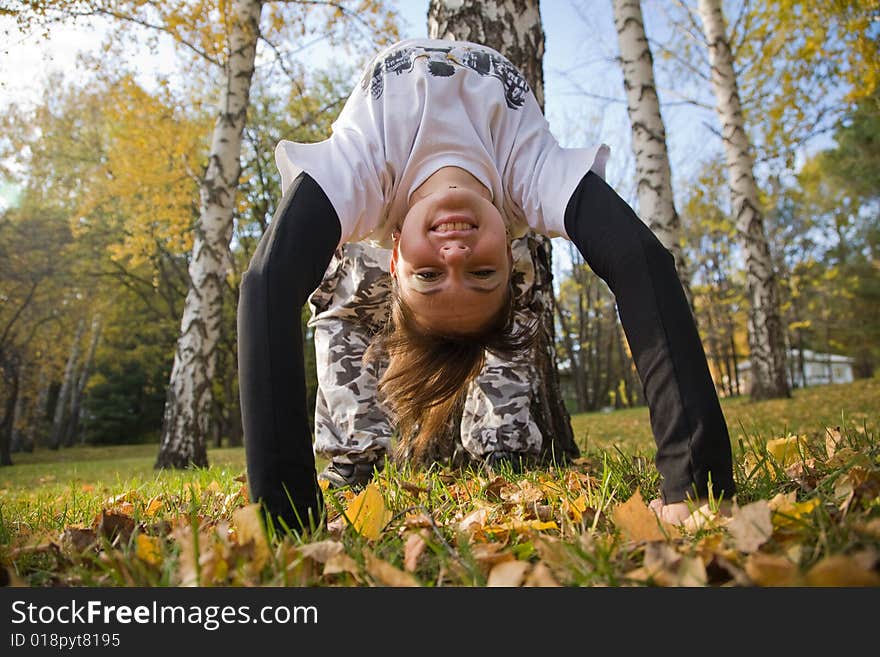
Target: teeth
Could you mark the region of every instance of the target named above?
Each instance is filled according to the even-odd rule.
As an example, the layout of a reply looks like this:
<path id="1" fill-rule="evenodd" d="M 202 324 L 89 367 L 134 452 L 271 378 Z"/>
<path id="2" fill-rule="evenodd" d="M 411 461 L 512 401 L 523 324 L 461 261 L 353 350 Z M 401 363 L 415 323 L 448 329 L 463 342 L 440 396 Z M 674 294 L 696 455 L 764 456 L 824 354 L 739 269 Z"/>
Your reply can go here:
<path id="1" fill-rule="evenodd" d="M 457 231 L 468 230 L 474 227 L 470 224 L 465 222 L 448 222 L 440 224 L 433 229 L 437 232 L 442 232 Z"/>

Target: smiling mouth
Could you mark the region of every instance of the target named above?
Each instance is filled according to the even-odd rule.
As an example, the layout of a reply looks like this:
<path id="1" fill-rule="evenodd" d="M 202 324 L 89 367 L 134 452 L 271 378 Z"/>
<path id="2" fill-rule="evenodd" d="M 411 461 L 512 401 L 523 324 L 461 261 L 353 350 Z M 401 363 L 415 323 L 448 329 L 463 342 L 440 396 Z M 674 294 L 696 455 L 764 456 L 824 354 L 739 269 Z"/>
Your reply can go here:
<path id="1" fill-rule="evenodd" d="M 459 215 L 448 216 L 448 215 L 437 220 L 431 227 L 431 231 L 440 233 L 466 231 L 477 229 L 474 221 L 468 217 Z"/>

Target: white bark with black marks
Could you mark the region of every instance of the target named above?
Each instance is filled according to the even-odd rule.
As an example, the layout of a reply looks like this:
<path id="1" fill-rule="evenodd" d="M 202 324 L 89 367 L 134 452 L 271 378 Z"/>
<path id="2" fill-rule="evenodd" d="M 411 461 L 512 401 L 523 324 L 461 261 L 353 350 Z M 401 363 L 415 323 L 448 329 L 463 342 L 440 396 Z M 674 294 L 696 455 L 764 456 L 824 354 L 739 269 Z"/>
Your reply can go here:
<path id="1" fill-rule="evenodd" d="M 722 126 L 722 135 L 737 231 L 745 257 L 748 297 L 750 305 L 748 321 L 751 374 L 751 396 L 755 399 L 785 397 L 790 394 L 786 373 L 784 333 L 780 317 L 778 285 L 765 230 L 754 173 L 754 161 L 742 111 L 732 53 L 727 35 L 721 0 L 699 0 L 699 8 L 710 57 L 712 86 L 716 99 L 716 107 Z"/>
<path id="2" fill-rule="evenodd" d="M 61 446 L 66 427 L 65 422 L 67 416 L 66 412 L 68 403 L 75 384 L 75 377 L 76 365 L 79 358 L 80 344 L 85 328 L 85 321 L 80 321 L 73 339 L 65 369 L 63 378 L 55 408 L 49 443 L 49 448 L 55 450 Z"/>
<path id="3" fill-rule="evenodd" d="M 263 2 L 259 0 L 235 0 L 230 7 L 231 23 L 223 89 L 211 142 L 208 165 L 200 190 L 200 216 L 196 226 L 189 273 L 191 280 L 185 304 L 165 408 L 162 439 L 156 467 L 207 466 L 206 444 L 212 412 L 212 384 L 217 358 L 226 278 L 230 264 L 229 245 L 232 232 L 235 197 L 239 179 L 242 136 L 247 114 L 259 32 L 259 23 Z"/>
<path id="4" fill-rule="evenodd" d="M 682 249 L 681 221 L 675 206 L 671 171 L 664 124 L 654 77 L 653 58 L 646 34 L 640 0 L 612 0 L 615 24 L 618 39 L 623 80 L 632 134 L 632 145 L 635 161 L 638 196 L 639 214 L 661 242 L 674 256 L 677 270 L 689 303 L 693 307 L 688 269 L 684 260 Z"/>
<path id="5" fill-rule="evenodd" d="M 543 59 L 545 41 L 538 0 L 431 0 L 428 10 L 428 30 L 430 38 L 470 41 L 491 47 L 503 55 L 522 72 L 532 89 L 542 112 L 544 108 Z M 532 232 L 530 241 L 535 269 L 532 309 L 541 327 L 535 358 L 536 380 L 533 385 L 532 416 L 544 439 L 543 453 L 561 460 L 580 455 L 575 442 L 568 412 L 563 402 L 555 352 L 554 296 L 552 282 L 552 246 L 549 238 Z"/>

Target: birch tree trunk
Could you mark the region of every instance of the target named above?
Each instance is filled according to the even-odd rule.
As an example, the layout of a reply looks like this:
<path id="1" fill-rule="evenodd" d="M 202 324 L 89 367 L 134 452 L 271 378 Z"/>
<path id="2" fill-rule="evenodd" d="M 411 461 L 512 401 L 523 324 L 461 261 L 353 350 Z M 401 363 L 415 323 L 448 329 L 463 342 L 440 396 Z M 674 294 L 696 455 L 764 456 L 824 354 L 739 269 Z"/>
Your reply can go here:
<path id="1" fill-rule="evenodd" d="M 753 400 L 790 396 L 786 374 L 784 333 L 781 321 L 778 286 L 765 231 L 754 173 L 754 162 L 742 112 L 733 58 L 726 32 L 721 0 L 699 0 L 699 10 L 710 56 L 712 85 L 716 100 L 716 107 L 720 120 L 737 231 L 746 259 L 747 294 L 749 301 L 748 327 L 752 383 L 750 393 Z"/>
<path id="2" fill-rule="evenodd" d="M 196 226 L 189 272 L 191 281 L 185 303 L 165 407 L 161 445 L 155 466 L 159 468 L 172 467 L 207 466 L 206 444 L 212 412 L 212 383 L 216 364 L 227 272 L 230 264 L 229 245 L 232 233 L 235 198 L 240 172 L 240 153 L 254 68 L 262 0 L 236 0 L 230 4 L 230 28 L 224 83 L 212 137 L 208 165 L 200 190 L 200 216 Z"/>
<path id="3" fill-rule="evenodd" d="M 653 58 L 645 31 L 640 0 L 612 0 L 615 24 L 618 38 L 623 79 L 632 134 L 632 146 L 635 158 L 639 209 L 639 214 L 661 242 L 674 256 L 677 271 L 693 313 L 693 296 L 691 291 L 689 270 L 683 256 L 681 222 L 674 203 L 671 169 L 666 142 L 665 128 L 654 78 Z"/>
<path id="4" fill-rule="evenodd" d="M 543 71 L 544 37 L 538 0 L 431 0 L 428 10 L 428 30 L 430 38 L 472 41 L 486 45 L 500 52 L 522 71 L 530 85 L 542 110 L 544 106 Z M 552 283 L 552 251 L 550 239 L 532 232 L 529 238 L 535 269 L 534 301 L 532 305 L 541 327 L 536 353 L 537 379 L 533 387 L 532 416 L 544 439 L 542 448 L 543 454 L 561 461 L 580 454 L 575 442 L 568 412 L 563 400 L 555 353 L 554 297 Z"/>
<path id="5" fill-rule="evenodd" d="M 100 319 L 97 315 L 92 321 L 91 332 L 92 333 L 89 348 L 71 396 L 70 415 L 64 439 L 64 446 L 73 446 L 79 425 L 81 406 L 84 390 L 91 372 L 91 368 L 100 335 Z"/>
<path id="6" fill-rule="evenodd" d="M 61 445 L 65 430 L 65 413 L 75 381 L 76 364 L 79 357 L 80 344 L 86 323 L 80 320 L 76 331 L 65 368 L 64 375 L 55 408 L 49 442 L 49 448 L 56 451 Z"/>

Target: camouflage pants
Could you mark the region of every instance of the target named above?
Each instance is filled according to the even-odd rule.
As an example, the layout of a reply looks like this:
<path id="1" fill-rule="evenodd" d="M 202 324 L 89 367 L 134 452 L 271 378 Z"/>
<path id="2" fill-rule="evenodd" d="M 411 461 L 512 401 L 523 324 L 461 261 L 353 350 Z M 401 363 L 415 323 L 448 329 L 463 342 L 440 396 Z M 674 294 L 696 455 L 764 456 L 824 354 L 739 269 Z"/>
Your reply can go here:
<path id="1" fill-rule="evenodd" d="M 364 364 L 362 358 L 373 335 L 383 327 L 388 317 L 391 280 L 389 272 L 390 251 L 361 241 L 345 244 L 337 250 L 318 289 L 309 298 L 312 317 L 308 325 L 314 329 L 318 383 L 315 417 L 315 451 L 324 457 L 347 463 L 370 462 L 381 458 L 389 451 L 393 428 L 388 411 L 377 399 L 377 386 L 384 364 Z M 542 438 L 531 416 L 532 382 L 538 380 L 530 357 L 512 363 L 488 354 L 484 367 L 468 388 L 460 428 L 461 445 L 472 458 L 480 459 L 492 452 L 505 451 L 540 454 Z M 534 282 L 534 267 L 528 241 L 529 235 L 512 242 L 514 262 L 514 305 L 518 322 L 529 321 L 528 299 Z"/>

